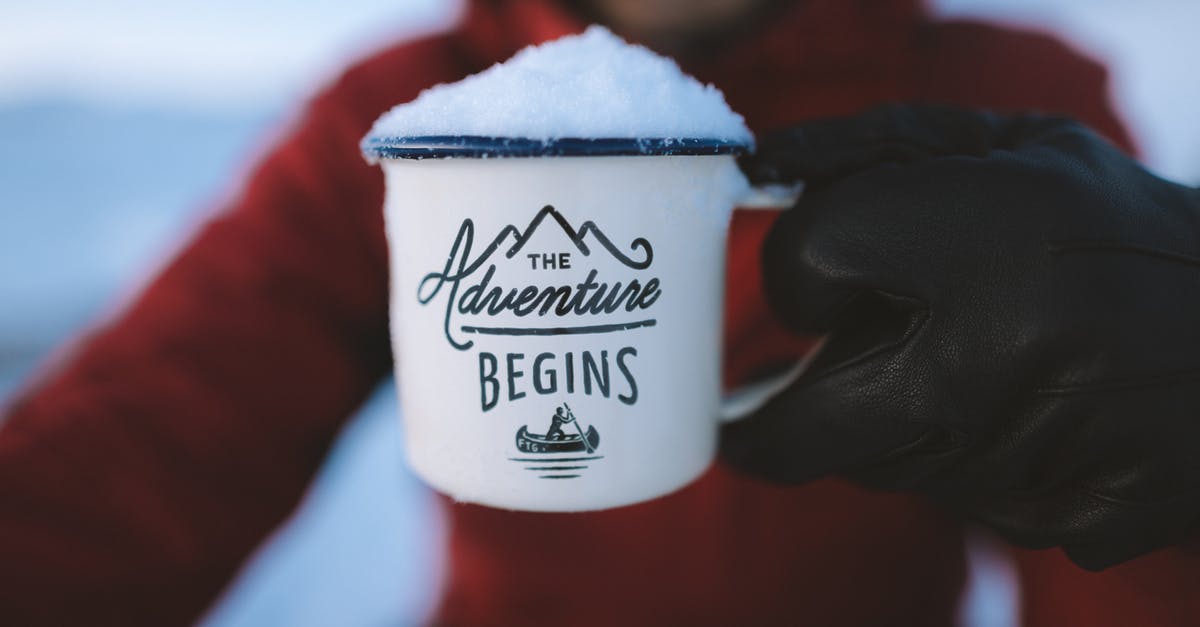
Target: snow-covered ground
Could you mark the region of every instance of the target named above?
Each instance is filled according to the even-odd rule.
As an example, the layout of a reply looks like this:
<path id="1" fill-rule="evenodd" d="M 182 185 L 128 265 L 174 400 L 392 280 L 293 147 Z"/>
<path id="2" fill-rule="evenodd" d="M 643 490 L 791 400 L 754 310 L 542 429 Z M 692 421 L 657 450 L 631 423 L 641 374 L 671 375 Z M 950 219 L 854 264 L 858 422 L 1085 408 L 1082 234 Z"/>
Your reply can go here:
<path id="1" fill-rule="evenodd" d="M 341 5 L 260 0 L 155 1 L 6 0 L 0 27 L 0 403 L 52 348 L 117 306 L 199 220 L 226 196 L 255 154 L 287 120 L 297 101 L 350 57 L 399 34 L 433 28 L 450 18 L 457 3 L 434 0 L 362 0 Z M 425 611 L 439 580 L 440 527 L 429 496 L 399 461 L 400 442 L 393 389 L 386 385 L 349 425 L 298 515 L 257 554 L 206 622 L 207 626 L 412 624 Z M 1191 0 L 936 0 L 944 14 L 992 17 L 1067 33 L 1084 49 L 1111 64 L 1117 100 L 1140 136 L 1148 163 L 1160 172 L 1195 184 L 1200 180 L 1200 84 L 1191 66 L 1200 56 L 1200 43 L 1191 32 L 1200 19 L 1200 4 Z M 981 543 L 975 585 L 965 620 L 979 627 L 1012 625 L 1011 581 Z"/>

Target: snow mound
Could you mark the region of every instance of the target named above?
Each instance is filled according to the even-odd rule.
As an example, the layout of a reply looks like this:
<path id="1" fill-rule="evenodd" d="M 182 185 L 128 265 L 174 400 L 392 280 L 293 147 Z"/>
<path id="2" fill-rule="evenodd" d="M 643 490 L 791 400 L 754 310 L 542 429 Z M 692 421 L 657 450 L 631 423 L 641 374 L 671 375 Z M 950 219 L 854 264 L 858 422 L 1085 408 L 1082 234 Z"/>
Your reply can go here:
<path id="1" fill-rule="evenodd" d="M 721 91 L 684 73 L 675 62 L 640 46 L 628 44 L 605 28 L 592 25 L 584 33 L 525 48 L 505 62 L 452 84 L 438 85 L 422 92 L 415 100 L 395 107 L 377 119 L 366 140 L 426 136 L 472 136 L 522 138 L 547 141 L 562 138 L 704 138 L 752 144 L 753 138 L 742 117 L 728 106 Z"/>

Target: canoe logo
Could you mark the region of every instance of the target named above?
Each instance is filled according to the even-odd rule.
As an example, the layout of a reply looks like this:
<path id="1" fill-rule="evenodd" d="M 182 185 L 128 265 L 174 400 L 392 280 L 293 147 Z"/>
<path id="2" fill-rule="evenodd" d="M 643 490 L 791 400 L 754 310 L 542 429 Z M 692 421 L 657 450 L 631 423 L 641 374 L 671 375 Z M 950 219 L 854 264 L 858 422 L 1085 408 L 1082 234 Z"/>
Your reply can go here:
<path id="1" fill-rule="evenodd" d="M 526 470 L 539 472 L 538 478 L 549 479 L 570 479 L 579 477 L 588 466 L 585 462 L 602 459 L 596 452 L 600 442 L 600 435 L 593 425 L 589 425 L 585 430 L 568 404 L 565 402 L 555 408 L 548 427 L 543 434 L 530 433 L 528 425 L 520 427 L 515 436 L 516 447 L 522 453 L 531 454 L 536 457 L 515 457 L 510 460 L 528 464 Z"/>

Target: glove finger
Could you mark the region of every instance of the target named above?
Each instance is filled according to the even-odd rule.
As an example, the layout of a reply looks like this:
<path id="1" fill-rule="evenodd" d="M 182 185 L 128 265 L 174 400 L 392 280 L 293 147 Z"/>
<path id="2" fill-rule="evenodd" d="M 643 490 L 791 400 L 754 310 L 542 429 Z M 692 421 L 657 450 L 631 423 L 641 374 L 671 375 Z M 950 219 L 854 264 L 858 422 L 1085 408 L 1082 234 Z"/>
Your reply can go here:
<path id="1" fill-rule="evenodd" d="M 772 226 L 762 247 L 763 288 L 768 302 L 781 321 L 792 329 L 805 334 L 827 334 L 839 326 L 855 326 L 858 333 L 871 331 L 868 321 L 879 324 L 902 323 L 926 308 L 928 282 L 912 270 L 911 256 L 922 254 L 919 234 L 896 223 L 905 220 L 901 212 L 860 187 L 843 184 L 805 194 L 794 208 L 782 214 Z M 903 182 L 888 183 L 887 188 L 898 190 Z M 902 196 L 900 191 L 893 191 L 893 199 Z M 889 334 L 895 329 L 876 330 Z"/>
<path id="2" fill-rule="evenodd" d="M 1073 543 L 1064 545 L 1062 549 L 1069 559 L 1079 567 L 1094 572 L 1103 570 L 1173 544 L 1173 540 L 1165 539 L 1155 535 L 1139 534 L 1129 534 L 1122 536 L 1115 536 L 1102 541 L 1086 543 Z"/>
<path id="3" fill-rule="evenodd" d="M 1095 571 L 1110 567 L 1179 540 L 1186 535 L 1190 523 L 1176 511 L 1177 502 L 1137 503 L 1109 497 L 1078 486 L 1039 493 L 975 494 L 965 506 L 968 517 L 988 526 L 1013 543 L 1026 548 L 1041 549 L 1061 545 L 1070 559 L 1082 568 Z"/>
<path id="4" fill-rule="evenodd" d="M 1062 546 L 1070 559 L 1087 570 L 1101 570 L 1182 538 L 1192 521 L 1188 516 L 1198 495 L 1188 491 L 1187 473 L 1162 463 L 1148 463 L 1155 451 L 1169 459 L 1181 459 L 1186 453 L 1172 451 L 1142 434 L 1111 431 L 1112 416 L 1147 415 L 1146 429 L 1156 430 L 1150 420 L 1155 402 L 1140 396 L 1107 394 L 1101 411 L 1095 400 L 1077 395 L 1044 394 L 1004 411 L 1005 432 L 988 437 L 952 473 L 959 483 L 947 483 L 937 497 L 1001 533 L 1014 543 L 1031 548 Z"/>
<path id="5" fill-rule="evenodd" d="M 763 137 L 755 152 L 742 158 L 741 165 L 750 180 L 756 183 L 789 183 L 840 178 L 855 172 L 886 163 L 903 164 L 944 156 L 982 156 L 1001 142 L 1011 141 L 1009 129 L 1014 119 L 988 113 L 935 105 L 909 105 L 893 104 L 875 108 L 856 116 L 817 120 Z"/>
<path id="6" fill-rule="evenodd" d="M 824 347 L 802 377 L 749 418 L 727 425 L 722 432 L 722 453 L 735 468 L 772 480 L 791 483 L 803 482 L 829 473 L 854 469 L 884 458 L 892 463 L 922 445 L 924 433 L 930 428 L 911 418 L 927 414 L 928 409 L 919 405 L 929 396 L 916 392 L 925 387 L 908 373 L 910 339 L 917 335 L 925 317 L 876 305 L 886 297 L 858 298 L 858 305 L 827 338 Z M 885 323 L 871 321 L 882 316 L 889 318 Z"/>
<path id="7" fill-rule="evenodd" d="M 1036 492 L 1005 492 L 985 490 L 976 490 L 967 495 L 940 499 L 954 509 L 960 510 L 969 518 L 990 528 L 1013 544 L 1030 549 L 1044 549 L 1068 543 L 1088 542 L 1093 540 L 1095 521 L 1105 513 L 1094 507 L 1094 501 L 1077 489 L 1063 488 Z"/>
<path id="8" fill-rule="evenodd" d="M 1154 550 L 1179 543 L 1194 534 L 1198 522 L 1193 513 L 1200 495 L 1193 492 L 1154 501 L 1135 501 L 1117 498 L 1094 491 L 1088 491 L 1087 496 L 1094 502 L 1092 509 L 1102 514 L 1089 537 L 1064 543 L 1063 550 L 1074 563 L 1087 570 L 1098 571 L 1145 554 Z"/>

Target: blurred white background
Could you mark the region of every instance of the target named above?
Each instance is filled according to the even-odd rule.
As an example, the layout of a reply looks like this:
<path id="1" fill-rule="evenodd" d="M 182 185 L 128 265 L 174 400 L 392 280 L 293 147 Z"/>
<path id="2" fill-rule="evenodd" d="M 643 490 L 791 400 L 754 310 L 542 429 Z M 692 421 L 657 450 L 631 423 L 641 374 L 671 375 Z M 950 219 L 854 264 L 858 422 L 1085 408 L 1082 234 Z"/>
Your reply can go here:
<path id="1" fill-rule="evenodd" d="M 351 59 L 397 38 L 436 29 L 455 20 L 459 3 L 448 0 L 353 0 L 341 3 L 298 3 L 281 0 L 108 0 L 0 0 L 0 403 L 54 347 L 118 305 L 200 219 L 234 189 L 243 172 L 305 97 Z M 430 496 L 403 468 L 392 388 L 382 390 L 347 429 L 298 515 L 259 552 L 206 621 L 210 627 L 273 625 L 408 625 L 420 620 L 437 590 L 441 533 Z M 1195 0 L 934 0 L 935 10 L 944 15 L 982 17 L 1059 33 L 1112 68 L 1114 94 L 1154 170 L 1180 181 L 1200 184 L 1200 42 L 1195 35 L 1200 6 Z M 1015 625 L 1011 578 L 981 550 L 963 622 L 980 627 Z"/>

